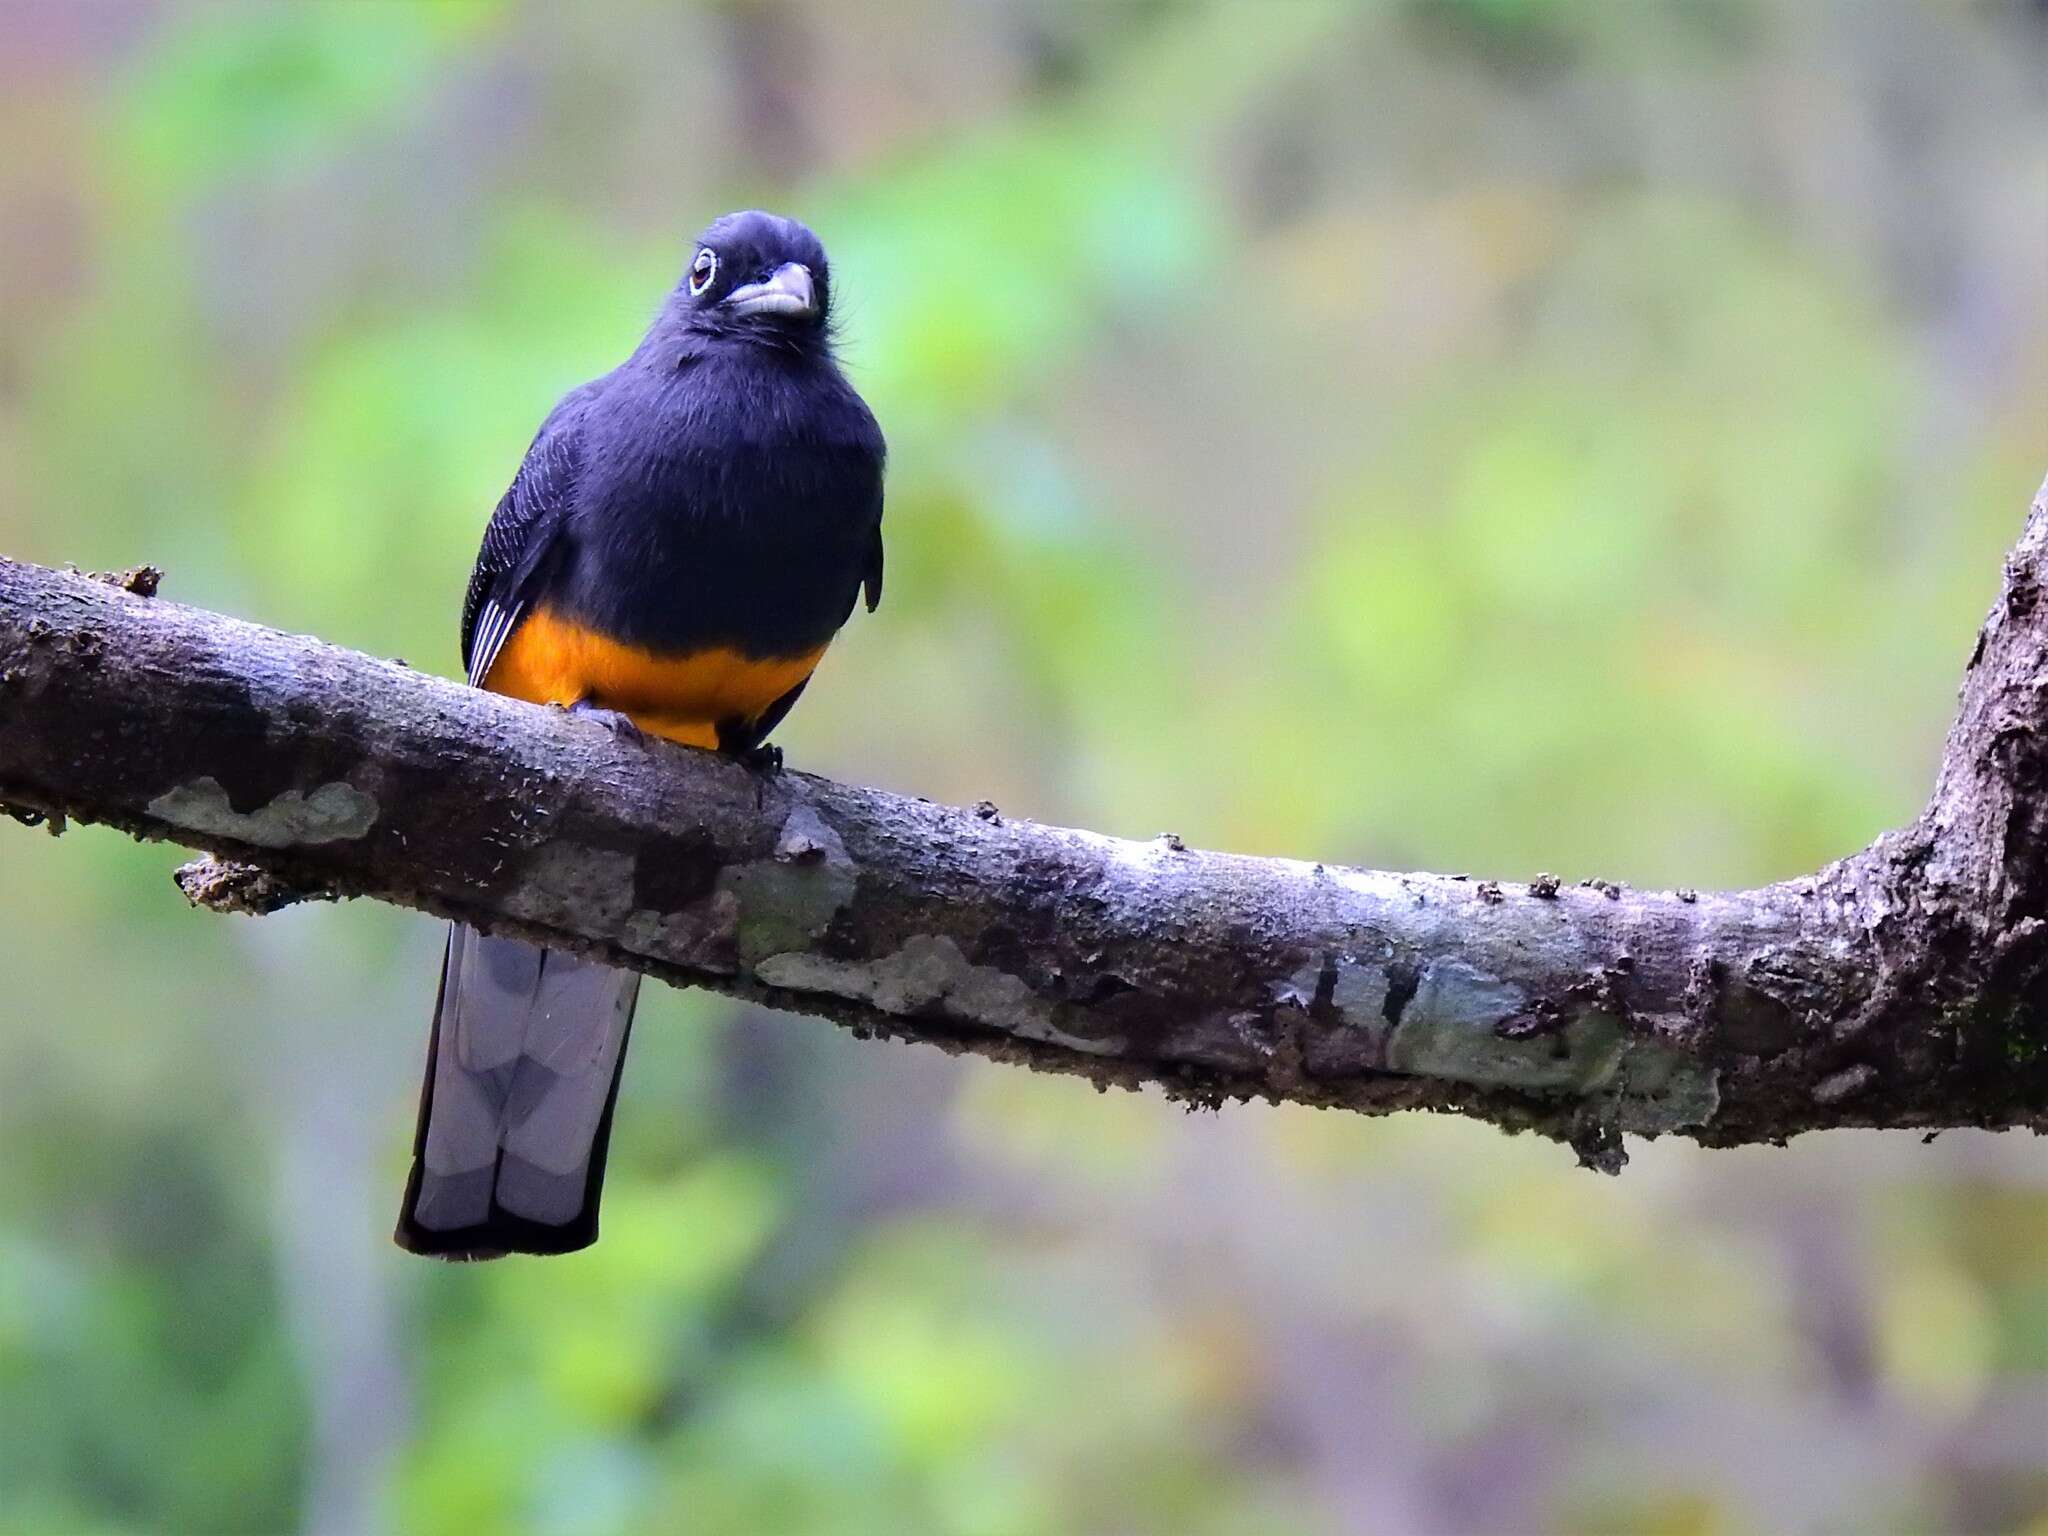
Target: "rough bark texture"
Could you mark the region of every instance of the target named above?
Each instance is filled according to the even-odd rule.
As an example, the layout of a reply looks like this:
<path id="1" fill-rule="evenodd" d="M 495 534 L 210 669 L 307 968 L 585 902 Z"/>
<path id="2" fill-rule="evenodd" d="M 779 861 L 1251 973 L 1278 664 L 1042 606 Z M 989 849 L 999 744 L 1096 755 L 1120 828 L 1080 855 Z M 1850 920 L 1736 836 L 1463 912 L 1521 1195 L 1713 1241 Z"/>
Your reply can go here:
<path id="1" fill-rule="evenodd" d="M 153 571 L 98 580 L 0 560 L 0 799 L 22 819 L 98 821 L 217 854 L 179 871 L 194 901 L 259 913 L 298 896 L 370 896 L 589 951 L 678 984 L 701 985 L 854 1027 L 1131 1086 L 1153 1081 L 1197 1103 L 1251 1095 L 1374 1112 L 1434 1108 L 1569 1140 L 1596 1167 L 1620 1166 L 1620 1132 L 1681 1133 L 1715 1146 L 1782 1139 L 1813 1127 L 2048 1126 L 2048 491 L 2043 491 L 1971 659 L 1935 796 L 1917 823 L 1812 876 L 1742 893 L 1653 892 L 1386 873 L 1111 839 L 829 782 L 793 771 L 768 779 L 705 752 L 618 740 L 601 726 L 427 677 L 398 665 L 153 598 Z"/>

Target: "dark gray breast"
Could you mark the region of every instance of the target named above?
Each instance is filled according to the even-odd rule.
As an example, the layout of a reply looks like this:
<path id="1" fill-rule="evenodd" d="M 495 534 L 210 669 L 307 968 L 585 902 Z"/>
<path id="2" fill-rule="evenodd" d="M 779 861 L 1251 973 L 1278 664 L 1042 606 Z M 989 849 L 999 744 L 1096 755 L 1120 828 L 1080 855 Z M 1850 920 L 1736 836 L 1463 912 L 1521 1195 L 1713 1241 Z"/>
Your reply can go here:
<path id="1" fill-rule="evenodd" d="M 723 644 L 755 656 L 793 655 L 822 645 L 846 620 L 871 561 L 878 562 L 884 445 L 873 417 L 833 365 L 763 355 L 701 360 L 683 368 L 622 368 L 589 406 L 583 425 L 584 464 L 550 601 L 569 615 L 616 639 L 663 652 Z"/>

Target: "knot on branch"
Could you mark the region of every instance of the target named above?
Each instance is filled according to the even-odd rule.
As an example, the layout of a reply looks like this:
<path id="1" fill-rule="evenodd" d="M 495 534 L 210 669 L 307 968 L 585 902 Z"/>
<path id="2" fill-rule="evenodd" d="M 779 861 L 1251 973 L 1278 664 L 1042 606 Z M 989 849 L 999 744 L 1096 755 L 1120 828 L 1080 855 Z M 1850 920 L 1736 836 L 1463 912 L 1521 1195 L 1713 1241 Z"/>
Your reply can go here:
<path id="1" fill-rule="evenodd" d="M 82 571 L 78 573 L 98 582 L 141 597 L 150 598 L 157 595 L 164 574 L 161 569 L 150 564 L 144 564 L 117 571 Z M 65 567 L 75 571 L 76 567 Z"/>
<path id="2" fill-rule="evenodd" d="M 253 865 L 208 857 L 187 862 L 174 872 L 174 880 L 192 906 L 223 913 L 262 916 L 305 901 L 333 899 L 335 892 L 325 889 L 309 889 L 289 884 L 269 870 Z"/>

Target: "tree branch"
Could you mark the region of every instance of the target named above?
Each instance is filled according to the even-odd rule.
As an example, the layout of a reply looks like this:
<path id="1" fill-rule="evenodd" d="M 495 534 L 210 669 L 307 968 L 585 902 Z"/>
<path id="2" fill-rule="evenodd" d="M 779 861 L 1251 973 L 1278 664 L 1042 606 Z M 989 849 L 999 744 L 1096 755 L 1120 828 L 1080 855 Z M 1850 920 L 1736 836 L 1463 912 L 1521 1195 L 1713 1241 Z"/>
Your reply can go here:
<path id="1" fill-rule="evenodd" d="M 1935 794 L 1919 821 L 1817 874 L 1748 892 L 1697 894 L 1383 873 L 1118 840 L 786 773 L 769 780 L 706 752 L 620 741 L 600 726 L 415 673 L 405 667 L 147 596 L 153 583 L 98 579 L 0 560 L 0 800 L 20 818 L 101 822 L 216 854 L 179 872 L 195 902 L 250 912 L 314 896 L 367 896 L 602 955 L 619 965 L 886 1035 L 1087 1076 L 1102 1086 L 1153 1083 L 1198 1104 L 1248 1095 L 1364 1111 L 1435 1108 L 1568 1140 L 1596 1167 L 1620 1166 L 1620 1132 L 1679 1132 L 1714 1146 L 1777 1140 L 1821 1126 L 2048 1127 L 2048 489 L 2043 489 L 1972 656 Z"/>

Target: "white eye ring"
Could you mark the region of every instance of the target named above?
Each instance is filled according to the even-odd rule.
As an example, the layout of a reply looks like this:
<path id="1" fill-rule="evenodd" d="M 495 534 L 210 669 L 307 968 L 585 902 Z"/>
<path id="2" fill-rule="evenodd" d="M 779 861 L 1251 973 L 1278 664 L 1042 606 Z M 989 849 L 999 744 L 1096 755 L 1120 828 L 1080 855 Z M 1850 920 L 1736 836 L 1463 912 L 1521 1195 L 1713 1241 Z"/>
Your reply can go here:
<path id="1" fill-rule="evenodd" d="M 692 297 L 700 296 L 715 279 L 718 266 L 718 257 L 712 249 L 706 247 L 700 249 L 692 265 L 689 281 L 689 290 Z"/>

